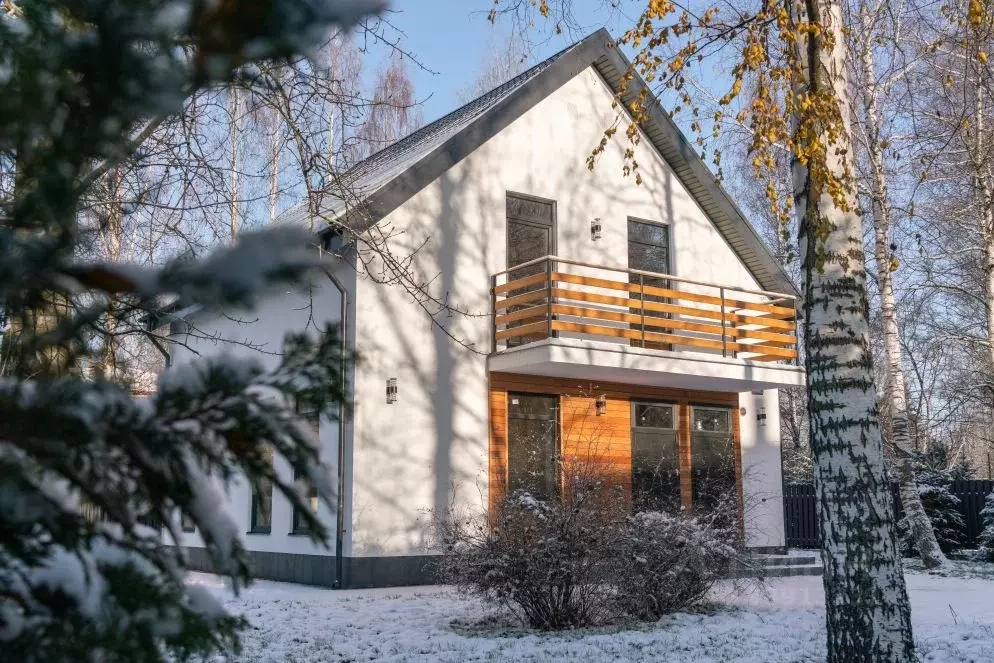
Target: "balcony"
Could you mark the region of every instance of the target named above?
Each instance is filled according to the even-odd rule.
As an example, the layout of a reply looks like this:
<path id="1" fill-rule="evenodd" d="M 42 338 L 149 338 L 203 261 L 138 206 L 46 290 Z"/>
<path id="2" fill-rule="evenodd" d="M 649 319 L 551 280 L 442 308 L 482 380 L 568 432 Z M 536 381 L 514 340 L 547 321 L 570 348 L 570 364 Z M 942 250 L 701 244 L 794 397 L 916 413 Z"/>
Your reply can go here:
<path id="1" fill-rule="evenodd" d="M 548 255 L 491 276 L 491 306 L 493 312 L 491 370 L 565 377 L 586 377 L 652 385 L 721 390 L 741 390 L 803 384 L 803 372 L 797 365 L 795 297 L 791 295 L 695 281 L 665 274 L 594 265 Z"/>

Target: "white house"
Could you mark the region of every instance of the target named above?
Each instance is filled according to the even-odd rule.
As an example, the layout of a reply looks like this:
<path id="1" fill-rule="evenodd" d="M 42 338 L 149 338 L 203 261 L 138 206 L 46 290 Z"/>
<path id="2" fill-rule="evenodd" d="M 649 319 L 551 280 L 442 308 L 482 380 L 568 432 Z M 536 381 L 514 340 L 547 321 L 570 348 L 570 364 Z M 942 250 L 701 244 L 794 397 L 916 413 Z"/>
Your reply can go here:
<path id="1" fill-rule="evenodd" d="M 410 270 L 425 280 L 425 292 L 453 309 L 431 318 L 405 287 L 381 283 L 378 257 L 340 262 L 311 295 L 271 295 L 251 317 L 201 311 L 184 321 L 231 341 L 251 341 L 228 349 L 273 358 L 285 331 L 302 328 L 311 318 L 344 322 L 348 344 L 363 358 L 352 376 L 352 413 L 342 429 L 327 420 L 319 424 L 323 452 L 337 469 L 341 489 L 337 514 L 321 505 L 318 513 L 338 535 L 328 551 L 295 532 L 291 507 L 278 495 L 254 499 L 246 485 L 235 486 L 229 497 L 243 521 L 257 576 L 343 587 L 416 583 L 428 580 L 432 515 L 451 508 L 483 511 L 509 490 L 524 488 L 545 494 L 560 489 L 556 458 L 590 459 L 623 488 L 631 503 L 703 508 L 718 495 L 731 493 L 739 499 L 741 526 L 747 545 L 768 552 L 785 546 L 777 388 L 804 384 L 803 370 L 796 365 L 795 289 L 743 215 L 665 112 L 655 107 L 635 154 L 644 183 L 623 176 L 624 131 L 618 133 L 591 172 L 585 159 L 616 116 L 611 104 L 627 62 L 602 30 L 366 160 L 344 176 L 364 204 L 338 213 L 345 223 L 383 232 L 398 255 L 414 255 Z M 171 333 L 203 353 L 221 350 L 176 322 Z M 182 542 L 200 560 L 202 542 L 193 531 Z M 190 353 L 178 345 L 172 362 L 188 361 Z M 310 222 L 299 210 L 285 222 Z"/>

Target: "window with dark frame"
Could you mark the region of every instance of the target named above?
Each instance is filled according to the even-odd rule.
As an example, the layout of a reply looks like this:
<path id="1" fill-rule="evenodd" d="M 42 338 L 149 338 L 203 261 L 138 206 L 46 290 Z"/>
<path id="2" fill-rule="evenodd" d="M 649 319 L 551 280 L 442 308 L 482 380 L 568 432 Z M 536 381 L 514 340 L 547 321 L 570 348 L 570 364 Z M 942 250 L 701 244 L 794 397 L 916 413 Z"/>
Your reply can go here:
<path id="1" fill-rule="evenodd" d="M 251 505 L 250 534 L 271 534 L 272 518 L 273 485 L 271 479 L 263 478 L 258 481 L 258 488 L 252 488 Z M 266 447 L 266 459 L 269 465 L 273 465 L 273 447 Z"/>
<path id="2" fill-rule="evenodd" d="M 668 403 L 641 401 L 631 401 L 631 418 L 632 432 L 631 436 L 632 502 L 634 511 L 661 511 L 678 514 L 681 505 L 677 405 Z"/>
<path id="3" fill-rule="evenodd" d="M 196 527 L 194 522 L 192 518 L 184 512 L 181 516 L 181 530 L 187 533 L 191 533 L 196 531 Z"/>
<path id="4" fill-rule="evenodd" d="M 670 275 L 672 266 L 670 256 L 670 230 L 668 225 L 630 218 L 627 225 L 628 235 L 628 269 Z M 671 280 L 637 274 L 629 274 L 630 283 L 651 287 L 669 289 L 671 285 Z M 671 344 L 647 341 L 643 344 L 642 339 L 632 339 L 631 346 L 661 349 L 671 349 Z M 668 303 L 668 298 L 655 295 L 632 292 L 631 298 L 651 302 Z M 647 333 L 666 333 L 671 330 L 655 326 L 644 328 L 640 323 L 633 323 L 631 327 Z M 646 310 L 645 315 L 660 318 L 670 317 L 666 312 Z M 641 313 L 637 308 L 632 310 Z"/>
<path id="5" fill-rule="evenodd" d="M 555 221 L 556 211 L 555 202 L 507 192 L 506 199 L 506 218 L 507 236 L 506 241 L 508 269 L 555 253 Z M 543 261 L 539 263 L 511 271 L 507 275 L 509 282 L 546 271 L 547 266 Z M 508 348 L 544 338 L 544 334 L 507 338 Z M 522 306 L 508 308 L 507 313 L 540 304 L 539 300 Z M 536 285 L 525 289 L 509 291 L 507 296 L 515 296 L 536 288 Z M 508 324 L 508 328 L 535 322 L 535 320 L 529 319 L 521 322 Z"/>
<path id="6" fill-rule="evenodd" d="M 310 426 L 316 437 L 320 434 L 320 410 L 298 399 L 295 409 L 298 416 Z M 311 530 L 299 508 L 293 507 L 291 534 L 305 534 Z M 312 512 L 317 514 L 318 506 L 318 496 L 316 488 L 308 482 L 307 501 Z M 298 474 L 294 470 L 294 480 L 299 479 Z"/>
<path id="7" fill-rule="evenodd" d="M 545 500 L 555 498 L 560 492 L 559 454 L 559 396 L 519 393 L 508 393 L 508 431 L 507 435 L 508 495 L 517 491 L 526 491 L 537 499 Z"/>
<path id="8" fill-rule="evenodd" d="M 695 510 L 704 513 L 711 513 L 720 508 L 725 519 L 720 523 L 730 527 L 735 516 L 730 507 L 737 504 L 738 496 L 736 486 L 732 422 L 733 410 L 727 407 L 707 406 L 693 406 L 691 415 L 692 503 Z"/>

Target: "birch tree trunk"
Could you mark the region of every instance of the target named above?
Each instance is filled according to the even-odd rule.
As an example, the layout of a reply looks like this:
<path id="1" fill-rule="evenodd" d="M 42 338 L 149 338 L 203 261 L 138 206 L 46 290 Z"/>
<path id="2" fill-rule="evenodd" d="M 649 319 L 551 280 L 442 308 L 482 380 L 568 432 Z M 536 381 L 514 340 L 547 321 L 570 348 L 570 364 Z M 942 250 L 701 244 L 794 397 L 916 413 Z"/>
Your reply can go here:
<path id="1" fill-rule="evenodd" d="M 860 47 L 860 61 L 865 79 L 862 87 L 864 116 L 869 162 L 872 178 L 870 197 L 875 237 L 875 255 L 881 302 L 883 337 L 886 359 L 887 386 L 886 393 L 891 412 L 890 421 L 901 500 L 907 520 L 910 538 L 925 567 L 932 568 L 943 566 L 947 561 L 936 539 L 932 524 L 922 504 L 913 473 L 913 445 L 910 433 L 906 391 L 889 248 L 890 202 L 880 132 L 879 113 L 871 31 L 866 29 Z M 868 18 L 864 11 L 862 18 L 864 25 L 868 27 Z"/>
<path id="2" fill-rule="evenodd" d="M 816 494 L 819 498 L 826 607 L 828 662 L 909 662 L 915 660 L 909 605 L 896 542 L 894 506 L 890 496 L 877 408 L 869 338 L 868 305 L 860 223 L 851 186 L 833 196 L 825 183 L 816 181 L 805 164 L 795 159 L 793 173 L 803 266 L 803 298 L 809 409 Z M 848 118 L 849 93 L 841 7 L 838 0 L 806 0 L 805 5 L 794 5 L 799 23 L 807 19 L 820 25 L 821 31 L 797 43 L 803 68 L 797 94 L 832 95 L 843 130 L 830 137 L 827 128 L 817 137 L 827 145 L 823 160 L 831 173 L 852 172 L 852 133 Z"/>
<path id="3" fill-rule="evenodd" d="M 269 215 L 271 225 L 275 220 L 277 215 L 278 198 L 279 192 L 280 164 L 282 138 L 278 114 L 274 113 L 274 121 L 272 141 L 270 147 L 271 151 L 270 156 L 270 169 Z"/>
<path id="4" fill-rule="evenodd" d="M 978 84 L 976 91 L 974 126 L 974 132 L 966 132 L 967 149 L 974 173 L 975 186 L 979 209 L 978 219 L 980 239 L 983 245 L 983 262 L 986 303 L 987 345 L 990 367 L 994 367 L 994 174 L 985 153 L 985 122 L 984 105 L 985 89 Z M 989 389 L 994 390 L 989 383 Z"/>
<path id="5" fill-rule="evenodd" d="M 115 263 L 120 262 L 124 236 L 122 201 L 122 174 L 119 167 L 113 167 L 106 173 L 108 200 L 106 225 L 104 229 L 105 257 L 108 261 Z M 104 332 L 102 353 L 103 377 L 116 383 L 119 377 L 117 357 L 118 351 L 116 334 L 118 329 L 118 298 L 112 295 L 108 305 Z"/>
<path id="6" fill-rule="evenodd" d="M 230 222 L 230 237 L 233 242 L 237 239 L 239 228 L 239 186 L 240 182 L 239 161 L 239 142 L 240 138 L 239 131 L 239 94 L 236 88 L 229 88 L 228 93 L 229 126 L 229 140 L 231 144 L 231 152 L 230 175 L 231 179 L 230 190 L 230 208 L 229 212 Z"/>

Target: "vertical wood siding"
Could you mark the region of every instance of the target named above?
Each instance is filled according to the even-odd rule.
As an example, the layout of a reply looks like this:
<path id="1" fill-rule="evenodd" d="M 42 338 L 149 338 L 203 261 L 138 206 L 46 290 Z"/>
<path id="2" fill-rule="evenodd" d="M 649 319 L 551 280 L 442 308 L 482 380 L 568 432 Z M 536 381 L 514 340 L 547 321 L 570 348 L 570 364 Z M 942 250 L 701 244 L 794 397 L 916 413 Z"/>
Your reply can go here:
<path id="1" fill-rule="evenodd" d="M 623 488 L 627 499 L 631 498 L 631 400 L 639 400 L 670 402 L 678 404 L 678 430 L 681 500 L 689 511 L 692 503 L 691 464 L 691 424 L 690 413 L 692 405 L 714 405 L 732 408 L 732 433 L 741 528 L 743 495 L 738 393 L 670 389 L 601 382 L 583 382 L 578 380 L 502 373 L 492 373 L 489 378 L 490 446 L 490 482 L 489 501 L 492 512 L 507 490 L 507 392 L 538 393 L 560 396 L 560 440 L 564 462 L 582 464 L 584 472 L 589 468 L 606 481 Z M 602 394 L 607 398 L 607 413 L 596 416 L 596 401 Z"/>

